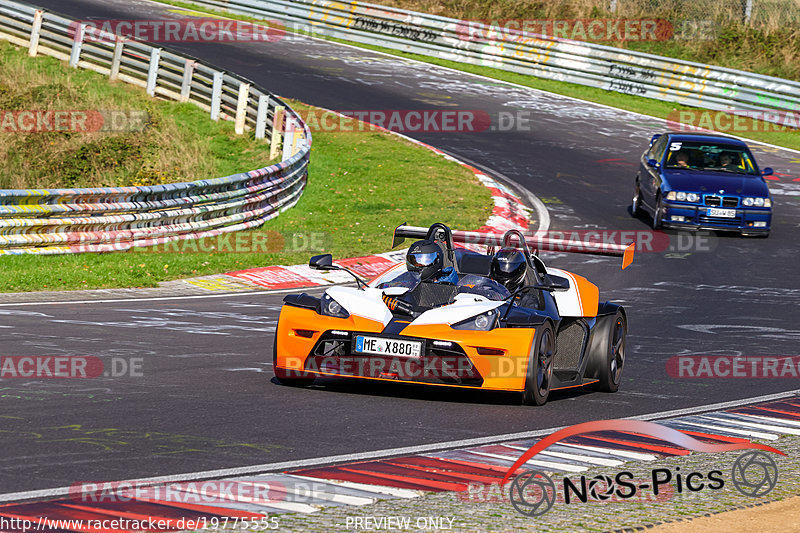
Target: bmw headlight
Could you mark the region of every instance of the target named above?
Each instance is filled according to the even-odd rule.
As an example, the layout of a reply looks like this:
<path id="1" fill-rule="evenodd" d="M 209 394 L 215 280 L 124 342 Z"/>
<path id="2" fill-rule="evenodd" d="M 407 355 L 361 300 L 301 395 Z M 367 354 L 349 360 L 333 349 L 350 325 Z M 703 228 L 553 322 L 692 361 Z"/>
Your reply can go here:
<path id="1" fill-rule="evenodd" d="M 699 201 L 700 197 L 698 194 L 694 193 L 678 192 L 674 191 L 670 191 L 666 196 L 667 200 L 673 200 L 682 201 L 695 202 Z"/>
<path id="2" fill-rule="evenodd" d="M 326 293 L 324 293 L 320 301 L 320 314 L 333 317 L 342 318 L 348 318 L 351 314 L 346 310 L 334 299 Z"/>
<path id="3" fill-rule="evenodd" d="M 491 310 L 481 314 L 477 315 L 461 322 L 451 325 L 452 329 L 469 330 L 487 331 L 493 329 L 496 325 L 499 314 L 496 310 Z"/>
<path id="4" fill-rule="evenodd" d="M 753 207 L 751 206 L 760 207 L 771 207 L 772 203 L 770 198 L 756 197 L 747 197 L 742 200 L 742 204 L 747 207 Z"/>

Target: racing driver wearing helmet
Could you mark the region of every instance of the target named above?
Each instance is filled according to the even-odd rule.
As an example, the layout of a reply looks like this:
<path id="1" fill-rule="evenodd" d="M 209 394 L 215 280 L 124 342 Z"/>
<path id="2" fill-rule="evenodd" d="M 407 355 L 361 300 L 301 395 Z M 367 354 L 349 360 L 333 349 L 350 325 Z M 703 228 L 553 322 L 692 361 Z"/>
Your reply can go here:
<path id="1" fill-rule="evenodd" d="M 454 284 L 458 283 L 458 275 L 453 267 L 444 267 L 443 253 L 441 247 L 431 240 L 421 240 L 412 244 L 406 255 L 406 263 L 407 271 L 391 281 L 381 284 L 379 288 L 400 287 L 414 288 L 420 281 L 436 283 Z"/>
<path id="2" fill-rule="evenodd" d="M 524 284 L 527 268 L 527 261 L 523 252 L 514 248 L 502 248 L 492 257 L 490 272 L 490 277 L 505 286 L 511 294 Z"/>

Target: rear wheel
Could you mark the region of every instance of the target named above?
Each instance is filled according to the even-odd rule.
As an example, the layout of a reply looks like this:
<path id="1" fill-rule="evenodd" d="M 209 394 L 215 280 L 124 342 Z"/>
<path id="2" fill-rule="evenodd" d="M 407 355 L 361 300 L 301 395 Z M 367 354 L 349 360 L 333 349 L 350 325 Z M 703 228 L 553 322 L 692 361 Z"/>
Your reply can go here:
<path id="1" fill-rule="evenodd" d="M 538 329 L 529 357 L 525 386 L 522 399 L 522 403 L 526 405 L 544 405 L 548 398 L 552 382 L 553 358 L 555 351 L 555 338 L 551 324 L 548 323 Z"/>
<path id="2" fill-rule="evenodd" d="M 277 368 L 277 334 L 273 341 L 273 370 L 275 377 L 282 385 L 297 387 L 303 387 L 313 384 L 314 378 L 289 377 L 291 371 L 287 372 L 286 370 Z"/>
<path id="3" fill-rule="evenodd" d="M 599 391 L 614 392 L 618 390 L 624 365 L 626 352 L 627 323 L 626 318 L 622 311 L 618 310 L 613 318 L 613 322 L 609 334 L 606 346 L 606 360 L 599 376 L 599 381 L 596 387 Z"/>

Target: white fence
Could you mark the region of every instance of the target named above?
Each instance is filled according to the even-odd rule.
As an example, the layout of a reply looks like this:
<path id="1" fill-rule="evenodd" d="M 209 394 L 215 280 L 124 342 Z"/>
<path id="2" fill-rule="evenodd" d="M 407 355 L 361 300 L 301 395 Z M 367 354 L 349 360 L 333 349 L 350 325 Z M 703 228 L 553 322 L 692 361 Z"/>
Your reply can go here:
<path id="1" fill-rule="evenodd" d="M 120 250 L 184 239 L 193 239 L 256 227 L 297 202 L 305 187 L 311 142 L 310 131 L 297 114 L 272 94 L 237 75 L 220 71 L 198 60 L 164 49 L 110 35 L 100 39 L 84 39 L 84 27 L 66 18 L 40 10 L 29 4 L 5 0 L 0 6 L 0 38 L 27 49 L 30 56 L 41 54 L 67 61 L 74 67 L 93 70 L 111 78 L 142 87 L 151 95 L 192 103 L 208 111 L 211 119 L 234 120 L 236 132 L 254 131 L 255 137 L 271 142 L 272 158 L 282 154 L 282 162 L 263 168 L 231 176 L 190 182 L 152 186 L 69 189 L 0 190 L 0 254 L 40 253 L 49 254 Z"/>

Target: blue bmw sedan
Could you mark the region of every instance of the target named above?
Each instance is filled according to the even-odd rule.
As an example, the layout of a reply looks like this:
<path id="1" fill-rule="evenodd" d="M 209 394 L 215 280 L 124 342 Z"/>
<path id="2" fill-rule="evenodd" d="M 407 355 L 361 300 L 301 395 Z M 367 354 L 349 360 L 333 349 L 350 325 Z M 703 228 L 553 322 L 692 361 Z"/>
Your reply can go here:
<path id="1" fill-rule="evenodd" d="M 771 167 L 760 170 L 746 143 L 723 135 L 667 132 L 653 136 L 648 149 L 642 154 L 634 190 L 631 209 L 634 216 L 640 216 L 644 211 L 651 215 L 653 229 L 668 227 L 736 231 L 743 235 L 767 236 L 770 232 L 772 212 L 772 200 L 764 177 L 773 174 Z"/>

